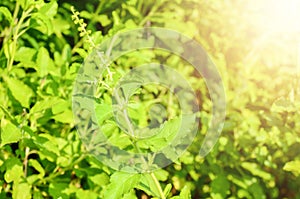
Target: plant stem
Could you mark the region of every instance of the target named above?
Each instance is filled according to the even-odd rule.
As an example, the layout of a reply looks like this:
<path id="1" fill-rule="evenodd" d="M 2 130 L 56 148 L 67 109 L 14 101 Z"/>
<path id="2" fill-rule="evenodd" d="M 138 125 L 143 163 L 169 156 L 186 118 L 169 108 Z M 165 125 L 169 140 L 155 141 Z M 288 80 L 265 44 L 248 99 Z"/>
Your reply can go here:
<path id="1" fill-rule="evenodd" d="M 24 176 L 26 179 L 27 173 L 28 161 L 28 157 L 30 153 L 30 149 L 31 148 L 27 147 L 25 149 L 25 157 L 23 162 L 24 168 Z"/>
<path id="2" fill-rule="evenodd" d="M 133 127 L 128 116 L 127 112 L 126 107 L 123 107 L 124 106 L 122 102 L 121 104 L 121 100 L 119 96 L 118 92 L 115 92 L 116 96 L 115 94 L 117 102 L 117 103 L 122 106 L 121 108 L 123 109 L 123 115 L 126 122 L 126 126 L 127 125 L 130 136 L 135 139 L 135 136 Z"/>
<path id="3" fill-rule="evenodd" d="M 162 187 L 161 187 L 159 182 L 153 172 L 150 173 L 150 174 L 158 190 L 160 194 L 160 198 L 162 199 L 166 199 L 166 198 L 162 189 Z"/>
<path id="4" fill-rule="evenodd" d="M 133 140 L 134 140 L 133 144 L 136 149 L 140 154 L 142 152 L 135 141 L 136 139 L 134 129 L 132 125 L 127 112 L 126 107 L 123 107 L 123 103 L 121 103 L 121 100 L 119 95 L 117 91 L 116 93 L 116 99 L 118 104 L 122 106 L 122 113 L 124 117 L 126 124 L 128 128 L 128 133 Z M 100 59 L 102 63 L 106 65 L 108 62 L 107 58 L 109 58 L 112 50 L 113 45 L 117 38 L 115 35 L 112 39 L 111 43 L 106 53 L 106 57 L 105 57 L 98 51 L 97 50 L 97 55 Z M 153 172 L 149 173 L 155 184 L 155 185 L 159 191 L 161 199 L 166 199 L 165 195 L 159 182 Z M 89 42 L 95 50 L 96 46 L 85 27 L 85 26 L 82 25 L 82 30 L 85 36 L 86 34 Z M 112 74 L 108 66 L 106 66 L 110 80 L 112 80 Z M 142 161 L 143 161 L 145 165 L 150 166 L 146 163 L 148 163 L 144 157 L 142 157 Z M 49 177 L 44 179 L 50 179 L 54 176 L 55 177 L 60 174 L 58 174 L 51 176 L 47 176 Z M 153 9 L 151 13 L 155 12 L 155 10 L 159 8 Z M 97 8 L 97 12 L 99 12 L 100 6 Z M 75 11 L 73 11 L 73 14 L 75 14 Z M 145 22 L 140 22 L 142 23 L 146 22 L 144 21 Z M 151 16 L 151 15 L 152 14 L 148 15 Z"/>
<path id="5" fill-rule="evenodd" d="M 145 16 L 144 17 L 140 22 L 139 25 L 140 26 L 146 25 L 145 24 L 149 19 L 150 18 L 154 15 L 152 14 L 155 14 L 160 7 L 163 2 L 162 0 L 161 2 L 156 5 L 152 6 L 152 8 L 150 12 Z"/>
<path id="6" fill-rule="evenodd" d="M 29 15 L 32 10 L 32 8 L 29 8 L 27 11 L 23 11 L 20 19 L 17 23 L 17 24 L 14 31 L 13 29 L 12 41 L 13 40 L 10 53 L 10 57 L 8 62 L 8 66 L 7 67 L 9 72 L 12 68 L 13 64 L 15 55 L 17 48 L 17 41 L 21 34 L 19 34 L 19 32 L 24 21 Z M 16 5 L 16 10 L 17 10 L 14 14 L 14 20 L 16 20 L 17 14 L 18 9 L 19 11 L 19 4 Z M 24 33 L 25 31 L 21 32 Z"/>

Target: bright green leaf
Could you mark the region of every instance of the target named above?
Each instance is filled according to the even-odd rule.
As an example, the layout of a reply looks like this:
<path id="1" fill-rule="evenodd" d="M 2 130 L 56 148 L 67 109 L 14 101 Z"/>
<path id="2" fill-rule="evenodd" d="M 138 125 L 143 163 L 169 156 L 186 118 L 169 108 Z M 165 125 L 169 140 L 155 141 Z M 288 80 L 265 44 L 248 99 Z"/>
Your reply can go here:
<path id="1" fill-rule="evenodd" d="M 104 198 L 107 199 L 118 199 L 122 198 L 123 195 L 127 193 L 132 189 L 139 183 L 140 175 L 138 174 L 133 174 L 121 172 L 115 172 L 111 177 L 111 182 L 106 189 L 104 193 Z"/>
<path id="2" fill-rule="evenodd" d="M 138 199 L 136 195 L 135 190 L 130 190 L 130 192 L 125 194 L 122 198 L 123 199 Z"/>
<path id="3" fill-rule="evenodd" d="M 293 173 L 297 176 L 299 176 L 300 174 L 300 161 L 298 160 L 294 160 L 296 161 L 291 161 L 286 163 L 283 168 L 285 171 L 289 171 Z"/>
<path id="4" fill-rule="evenodd" d="M 40 174 L 42 178 L 45 174 L 44 168 L 42 166 L 37 160 L 33 159 L 29 159 L 28 164 L 30 166 L 31 166 L 40 173 Z"/>
<path id="5" fill-rule="evenodd" d="M 172 184 L 170 183 L 168 184 L 167 184 L 163 192 L 166 197 L 170 192 L 172 188 Z"/>
<path id="6" fill-rule="evenodd" d="M 51 18 L 55 16 L 57 12 L 58 5 L 56 1 L 51 1 L 50 3 L 46 3 L 45 5 L 40 8 L 39 12 Z"/>
<path id="7" fill-rule="evenodd" d="M 17 1 L 21 6 L 23 9 L 23 10 L 27 10 L 29 6 L 33 4 L 34 2 L 34 0 L 17 0 Z"/>
<path id="8" fill-rule="evenodd" d="M 17 183 L 13 185 L 13 194 L 12 198 L 15 199 L 30 199 L 31 197 L 31 189 L 30 185 L 29 185 L 26 183 Z"/>
<path id="9" fill-rule="evenodd" d="M 17 142 L 22 138 L 22 134 L 20 128 L 19 128 L 12 123 L 10 121 L 3 118 L 1 121 L 1 132 L 0 130 L 1 136 L 1 145 L 3 145 L 11 143 Z"/>
<path id="10" fill-rule="evenodd" d="M 32 114 L 44 111 L 45 110 L 51 108 L 55 105 L 63 101 L 62 99 L 55 97 L 51 97 L 47 98 L 43 99 L 45 100 L 40 100 L 37 102 L 35 104 L 31 109 L 30 112 Z"/>
<path id="11" fill-rule="evenodd" d="M 180 193 L 180 199 L 191 199 L 191 193 L 189 187 L 185 185 L 182 189 Z"/>
<path id="12" fill-rule="evenodd" d="M 18 182 L 20 178 L 23 174 L 23 166 L 20 160 L 16 158 L 10 158 L 5 162 L 6 170 L 5 175 L 4 173 L 4 178 L 7 183 L 9 183 L 13 181 L 16 182 Z"/>
<path id="13" fill-rule="evenodd" d="M 98 23 L 99 21 L 103 27 L 104 27 L 110 24 L 111 22 L 111 21 L 108 17 L 107 15 L 101 15 L 97 16 Z"/>
<path id="14" fill-rule="evenodd" d="M 9 22 L 10 23 L 12 23 L 13 19 L 12 20 L 12 15 L 8 8 L 6 7 L 1 6 L 0 9 L 0 13 L 2 13 Z"/>
<path id="15" fill-rule="evenodd" d="M 9 89 L 16 100 L 20 102 L 20 104 L 24 107 L 29 108 L 30 102 L 30 98 L 34 96 L 32 89 L 21 81 L 17 79 L 11 79 L 13 78 L 6 77 L 5 80 Z"/>
<path id="16" fill-rule="evenodd" d="M 103 173 L 99 174 L 93 175 L 91 177 L 89 174 L 88 178 L 95 184 L 100 185 L 98 186 L 103 186 L 109 183 L 109 176 L 108 178 L 107 174 Z"/>
<path id="17" fill-rule="evenodd" d="M 53 25 L 50 20 L 49 17 L 44 14 L 40 13 L 35 13 L 31 15 L 30 22 L 30 28 L 33 28 L 49 36 L 50 35 L 52 34 L 54 30 Z"/>
<path id="18" fill-rule="evenodd" d="M 39 50 L 37 57 L 37 58 L 36 62 L 39 76 L 42 77 L 48 74 L 48 69 L 50 64 L 52 64 L 54 63 L 51 63 L 51 59 L 50 57 L 47 49 L 43 47 L 42 46 Z"/>
<path id="19" fill-rule="evenodd" d="M 253 175 L 258 176 L 264 179 L 265 180 L 270 180 L 272 178 L 271 174 L 268 173 L 260 169 L 256 163 L 248 162 L 243 162 L 241 165 L 243 168 L 251 172 Z"/>
<path id="20" fill-rule="evenodd" d="M 77 198 L 84 199 L 97 199 L 97 193 L 93 192 L 90 190 L 86 190 L 78 189 L 76 192 L 76 194 Z"/>
<path id="21" fill-rule="evenodd" d="M 17 51 L 15 57 L 15 61 L 17 61 L 21 62 L 22 66 L 30 68 L 35 68 L 34 57 L 35 56 L 37 52 L 36 49 L 31 48 L 22 46 Z"/>
<path id="22" fill-rule="evenodd" d="M 155 183 L 155 182 L 151 176 L 151 174 L 147 173 L 143 173 L 145 174 L 142 174 L 141 180 L 137 188 L 141 190 L 142 190 L 149 195 L 156 197 L 160 197 L 160 193 Z"/>

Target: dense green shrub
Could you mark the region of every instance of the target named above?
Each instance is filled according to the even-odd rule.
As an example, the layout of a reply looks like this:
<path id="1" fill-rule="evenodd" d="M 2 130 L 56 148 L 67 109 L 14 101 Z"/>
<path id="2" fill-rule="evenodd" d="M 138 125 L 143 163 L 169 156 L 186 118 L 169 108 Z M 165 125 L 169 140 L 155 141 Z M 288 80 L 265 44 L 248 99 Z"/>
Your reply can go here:
<path id="1" fill-rule="evenodd" d="M 186 199 L 191 198 L 300 198 L 300 154 L 300 89 L 299 77 L 295 73 L 296 62 L 287 66 L 275 60 L 279 50 L 285 57 L 286 48 L 281 48 L 280 42 L 288 40 L 281 34 L 274 34 L 256 46 L 256 42 L 262 40 L 264 32 L 256 28 L 249 20 L 252 16 L 246 5 L 232 1 L 218 1 L 212 2 L 192 0 L 122 1 L 100 1 L 92 0 L 75 2 L 64 0 L 59 1 L 27 0 L 8 1 L 4 0 L 0 2 L 0 83 L 0 117 L 1 121 L 0 170 L 0 198 L 129 198 L 140 198 L 161 197 Z M 89 154 L 79 138 L 74 124 L 72 110 L 72 95 L 74 82 L 78 71 L 83 61 L 91 51 L 93 46 L 99 44 L 105 39 L 122 30 L 149 26 L 164 27 L 176 30 L 200 42 L 216 64 L 221 74 L 226 91 L 227 105 L 227 115 L 223 132 L 216 146 L 206 157 L 200 157 L 198 153 L 210 119 L 211 107 L 210 98 L 203 79 L 186 62 L 171 54 L 160 50 L 134 52 L 120 58 L 112 64 L 111 71 L 115 74 L 114 78 L 120 78 L 120 71 L 125 73 L 133 66 L 157 60 L 178 70 L 187 78 L 197 93 L 199 99 L 200 117 L 199 131 L 193 143 L 179 160 L 165 168 L 147 174 L 131 174 L 114 171 Z M 169 99 L 161 93 L 167 92 L 165 88 L 150 87 L 143 94 L 149 102 L 158 98 L 167 105 Z M 79 16 L 87 25 L 86 29 L 91 31 L 89 35 L 79 30 L 71 10 L 72 5 L 80 12 Z M 131 113 L 131 117 L 142 118 L 139 122 L 147 122 L 148 114 L 141 111 Z M 169 111 L 176 113 L 178 108 L 173 100 Z M 115 140 L 117 144 L 123 145 L 123 140 Z M 276 48 L 275 54 L 267 48 Z"/>

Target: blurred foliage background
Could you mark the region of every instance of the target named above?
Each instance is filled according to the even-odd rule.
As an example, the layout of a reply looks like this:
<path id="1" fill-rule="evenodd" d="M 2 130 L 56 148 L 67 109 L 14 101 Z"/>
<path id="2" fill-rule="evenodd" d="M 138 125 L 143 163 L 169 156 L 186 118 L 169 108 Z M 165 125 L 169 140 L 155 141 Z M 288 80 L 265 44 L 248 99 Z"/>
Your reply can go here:
<path id="1" fill-rule="evenodd" d="M 191 81 L 198 82 L 200 87 L 199 97 L 202 109 L 200 131 L 194 142 L 179 160 L 156 173 L 162 187 L 168 189 L 167 198 L 300 198 L 300 136 L 300 101 L 299 64 L 297 59 L 299 38 L 297 31 L 289 31 L 285 26 L 274 29 L 277 20 L 266 12 L 274 7 L 267 1 L 251 1 L 159 0 L 149 1 L 127 0 L 95 0 L 79 1 L 61 0 L 57 1 L 29 0 L 1 0 L 0 5 L 0 113 L 1 125 L 0 172 L 0 198 L 89 198 L 143 198 L 158 197 L 149 182 L 147 190 L 139 185 L 131 187 L 121 185 L 134 182 L 127 181 L 87 153 L 78 136 L 74 124 L 71 106 L 73 85 L 78 69 L 90 50 L 90 45 L 78 30 L 72 19 L 71 5 L 75 7 L 91 32 L 92 39 L 97 44 L 119 31 L 139 27 L 163 27 L 176 30 L 200 42 L 215 63 L 221 74 L 226 91 L 227 105 L 227 117 L 221 137 L 211 153 L 203 159 L 197 155 L 208 124 L 210 110 L 209 99 L 203 79 L 181 65 L 182 71 L 191 75 Z M 140 60 L 121 59 L 115 65 L 122 63 L 127 66 L 147 60 L 147 54 L 142 52 L 136 55 Z"/>

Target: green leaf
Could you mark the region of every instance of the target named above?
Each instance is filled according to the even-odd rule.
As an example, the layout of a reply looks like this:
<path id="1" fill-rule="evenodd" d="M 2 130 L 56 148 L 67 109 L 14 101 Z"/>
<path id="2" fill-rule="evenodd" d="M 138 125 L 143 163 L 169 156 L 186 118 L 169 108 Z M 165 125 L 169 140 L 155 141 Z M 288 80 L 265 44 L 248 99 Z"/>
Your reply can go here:
<path id="1" fill-rule="evenodd" d="M 82 199 L 97 199 L 97 193 L 93 192 L 89 190 L 85 190 L 79 189 L 76 191 L 76 197 Z"/>
<path id="2" fill-rule="evenodd" d="M 243 168 L 251 172 L 253 175 L 258 176 L 264 179 L 265 180 L 270 180 L 272 178 L 271 174 L 268 173 L 260 169 L 256 163 L 248 162 L 243 162 L 241 165 Z"/>
<path id="3" fill-rule="evenodd" d="M 289 100 L 283 98 L 283 97 L 281 98 L 280 98 L 274 102 L 272 106 L 271 111 L 276 112 L 280 112 L 278 113 L 285 112 L 292 112 L 296 111 L 296 108 L 294 104 Z"/>
<path id="4" fill-rule="evenodd" d="M 49 192 L 50 196 L 54 197 L 52 198 L 69 199 L 69 197 L 67 193 L 66 194 L 67 190 L 68 192 L 69 184 L 65 183 L 62 183 L 54 181 L 55 182 L 50 183 L 49 188 Z"/>
<path id="5" fill-rule="evenodd" d="M 296 161 L 292 161 L 288 162 L 284 165 L 283 170 L 292 172 L 295 176 L 300 176 L 300 161 L 298 160 L 294 160 Z"/>
<path id="6" fill-rule="evenodd" d="M 56 137 L 54 137 L 49 134 L 40 134 L 38 135 L 40 136 L 36 137 L 37 139 L 37 143 L 38 141 L 40 145 L 41 144 L 42 147 L 51 152 L 54 153 L 59 156 L 60 154 L 60 150 L 59 150 L 57 141 Z"/>
<path id="7" fill-rule="evenodd" d="M 13 193 L 12 198 L 15 199 L 30 199 L 31 197 L 31 189 L 30 185 L 29 185 L 26 183 L 15 183 L 13 186 Z"/>
<path id="8" fill-rule="evenodd" d="M 79 56 L 83 57 L 81 58 L 85 58 L 89 55 L 88 54 L 84 49 L 80 48 L 75 48 L 74 51 L 79 54 Z"/>
<path id="9" fill-rule="evenodd" d="M 99 103 L 95 104 L 95 112 L 98 120 L 98 124 L 100 124 L 101 125 L 104 121 L 108 119 L 113 115 L 112 110 L 112 106 L 108 104 L 97 104 Z"/>
<path id="10" fill-rule="evenodd" d="M 180 118 L 177 118 L 167 121 L 161 125 L 160 130 L 159 128 L 157 134 L 149 138 L 143 139 L 138 140 L 138 145 L 143 148 L 149 148 L 154 152 L 156 152 L 169 145 L 175 137 L 178 132 L 180 129 L 180 124 L 182 123 Z"/>
<path id="11" fill-rule="evenodd" d="M 135 174 L 120 172 L 115 172 L 111 177 L 111 182 L 106 189 L 104 193 L 104 198 L 107 199 L 118 199 L 122 198 L 123 195 L 127 193 L 132 189 L 138 185 L 139 181 L 141 176 L 139 174 Z"/>
<path id="12" fill-rule="evenodd" d="M 42 192 L 38 190 L 34 190 L 33 197 L 33 199 L 43 199 L 43 197 Z"/>
<path id="13" fill-rule="evenodd" d="M 136 195 L 135 190 L 131 190 L 130 192 L 125 194 L 122 198 L 123 199 L 138 199 Z"/>
<path id="14" fill-rule="evenodd" d="M 48 35 L 49 37 L 53 32 L 53 23 L 52 25 L 51 21 L 47 15 L 40 13 L 35 13 L 31 15 L 30 22 L 30 28 L 33 28 L 39 31 L 44 34 Z"/>
<path id="15" fill-rule="evenodd" d="M 139 17 L 141 17 L 141 14 L 135 7 L 127 6 L 128 11 L 134 16 Z"/>
<path id="16" fill-rule="evenodd" d="M 63 112 L 54 116 L 52 116 L 53 119 L 59 122 L 69 124 L 73 124 L 74 120 L 73 119 L 73 112 L 69 109 L 68 109 Z"/>
<path id="17" fill-rule="evenodd" d="M 1 6 L 0 9 L 0 13 L 2 13 L 9 22 L 11 24 L 13 20 L 12 15 L 8 8 L 6 7 Z"/>
<path id="18" fill-rule="evenodd" d="M 26 182 L 31 185 L 32 185 L 38 181 L 39 180 L 43 178 L 43 177 L 37 174 L 33 174 L 28 176 L 27 175 Z"/>
<path id="19" fill-rule="evenodd" d="M 23 174 L 23 166 L 20 160 L 16 158 L 12 157 L 13 158 L 9 158 L 5 163 L 6 169 L 5 175 L 4 173 L 4 178 L 7 183 L 9 183 L 13 181 L 16 182 L 18 182 L 20 178 Z"/>
<path id="20" fill-rule="evenodd" d="M 17 0 L 17 1 L 21 6 L 23 10 L 27 10 L 31 4 L 32 5 L 34 2 L 34 0 Z"/>
<path id="21" fill-rule="evenodd" d="M 35 103 L 35 105 L 31 108 L 30 113 L 32 114 L 44 111 L 44 110 L 52 108 L 54 105 L 59 103 L 63 101 L 63 99 L 56 97 L 49 97 L 42 100 L 41 100 Z"/>
<path id="22" fill-rule="evenodd" d="M 230 185 L 230 184 L 227 179 L 224 175 L 218 175 L 211 183 L 211 187 L 212 189 L 211 194 L 212 198 L 213 198 L 219 199 L 226 198 L 227 194 L 228 189 L 229 191 Z"/>
<path id="23" fill-rule="evenodd" d="M 63 100 L 62 99 L 57 103 L 53 104 L 52 108 L 52 112 L 54 115 L 55 116 L 51 117 L 57 121 L 64 123 L 72 123 L 73 121 L 73 112 L 71 110 L 71 105 L 69 101 Z"/>
<path id="24" fill-rule="evenodd" d="M 109 178 L 107 174 L 103 173 L 99 174 L 93 175 L 91 177 L 89 174 L 88 179 L 90 180 L 95 184 L 101 186 L 103 186 L 109 183 Z"/>
<path id="25" fill-rule="evenodd" d="M 252 184 L 248 187 L 249 192 L 253 195 L 253 198 L 258 199 L 266 199 L 266 195 L 263 190 L 261 185 L 257 182 L 256 182 Z"/>
<path id="26" fill-rule="evenodd" d="M 179 196 L 175 196 L 170 199 L 191 199 L 191 196 L 190 189 L 186 184 L 182 189 Z"/>
<path id="27" fill-rule="evenodd" d="M 158 169 L 154 171 L 154 174 L 159 181 L 166 181 L 168 179 L 169 173 L 169 172 L 162 169 Z"/>
<path id="28" fill-rule="evenodd" d="M 42 46 L 39 50 L 37 57 L 36 63 L 37 65 L 37 70 L 40 77 L 43 77 L 47 75 L 48 73 L 48 69 L 51 67 L 49 66 L 54 64 L 53 63 L 49 55 L 49 53 L 47 49 L 43 47 Z"/>
<path id="29" fill-rule="evenodd" d="M 252 197 L 248 191 L 243 189 L 239 189 L 237 193 L 238 198 L 252 198 Z"/>
<path id="30" fill-rule="evenodd" d="M 40 175 L 42 178 L 45 174 L 44 168 L 42 166 L 38 161 L 34 159 L 30 159 L 28 162 L 28 165 L 31 166 L 40 173 Z"/>
<path id="31" fill-rule="evenodd" d="M 53 104 L 52 109 L 52 113 L 54 114 L 58 114 L 63 112 L 67 110 L 68 110 L 71 105 L 69 101 L 61 99 L 58 103 Z"/>
<path id="32" fill-rule="evenodd" d="M 60 155 L 57 159 L 57 162 L 56 160 L 57 165 L 58 165 L 62 167 L 66 167 L 70 165 L 71 165 L 72 161 L 73 160 L 67 157 L 61 156 Z"/>
<path id="33" fill-rule="evenodd" d="M 5 116 L 9 118 L 9 119 L 15 126 L 19 126 L 19 124 L 17 120 L 15 119 L 17 118 L 15 118 L 10 114 L 8 110 L 1 105 L 0 104 L 0 109 L 4 112 Z"/>
<path id="34" fill-rule="evenodd" d="M 12 123 L 10 121 L 3 118 L 1 121 L 1 132 L 0 130 L 1 136 L 1 144 L 2 146 L 6 144 L 18 142 L 22 137 L 22 134 L 20 128 L 19 128 Z"/>
<path id="35" fill-rule="evenodd" d="M 191 195 L 189 187 L 185 185 L 182 189 L 180 193 L 180 198 L 183 199 L 191 199 Z"/>
<path id="36" fill-rule="evenodd" d="M 115 94 L 118 94 L 120 96 L 120 100 L 126 100 L 124 101 L 128 102 L 130 98 L 143 83 L 142 80 L 122 80 L 120 84 L 120 88 L 116 91 L 119 92 Z M 123 96 L 122 94 L 123 91 Z M 123 104 L 123 101 L 122 102 Z"/>
<path id="37" fill-rule="evenodd" d="M 21 81 L 17 79 L 14 79 L 7 77 L 4 80 L 6 81 L 7 85 L 13 96 L 16 100 L 20 102 L 20 104 L 24 107 L 29 108 L 30 104 L 30 98 L 34 96 L 32 89 Z"/>
<path id="38" fill-rule="evenodd" d="M 56 16 L 53 20 L 53 24 L 55 24 L 54 33 L 58 36 L 56 37 L 63 38 L 62 33 L 69 32 L 70 30 L 70 25 L 67 20 L 63 19 L 60 15 L 56 15 Z"/>
<path id="39" fill-rule="evenodd" d="M 156 185 L 155 186 L 155 182 L 151 176 L 152 175 L 148 173 L 144 173 L 143 175 L 142 173 L 142 177 L 140 182 L 137 188 L 141 190 L 142 190 L 149 195 L 156 197 L 160 197 L 160 193 Z"/>
<path id="40" fill-rule="evenodd" d="M 96 17 L 98 22 L 100 22 L 103 27 L 104 27 L 110 24 L 111 22 L 111 21 L 108 17 L 107 15 L 99 15 Z"/>
<path id="41" fill-rule="evenodd" d="M 57 11 L 58 5 L 56 1 L 51 1 L 50 3 L 46 3 L 45 5 L 40 8 L 39 12 L 47 16 L 48 17 L 52 18 L 56 15 Z"/>
<path id="42" fill-rule="evenodd" d="M 3 50 L 6 58 L 9 58 L 11 53 L 11 49 L 13 44 L 13 41 L 12 40 L 8 40 L 8 41 L 3 43 Z"/>
<path id="43" fill-rule="evenodd" d="M 35 68 L 34 58 L 35 54 L 36 56 L 37 50 L 32 48 L 21 46 L 16 53 L 15 57 L 15 61 L 17 61 L 21 62 L 22 66 L 25 67 L 31 68 Z"/>
<path id="44" fill-rule="evenodd" d="M 167 184 L 163 192 L 165 196 L 169 196 L 168 195 L 170 192 L 172 188 L 172 184 L 170 183 L 168 184 Z"/>
<path id="45" fill-rule="evenodd" d="M 66 62 L 70 62 L 71 60 L 72 54 L 70 45 L 66 44 L 63 49 L 62 54 L 62 61 Z"/>

